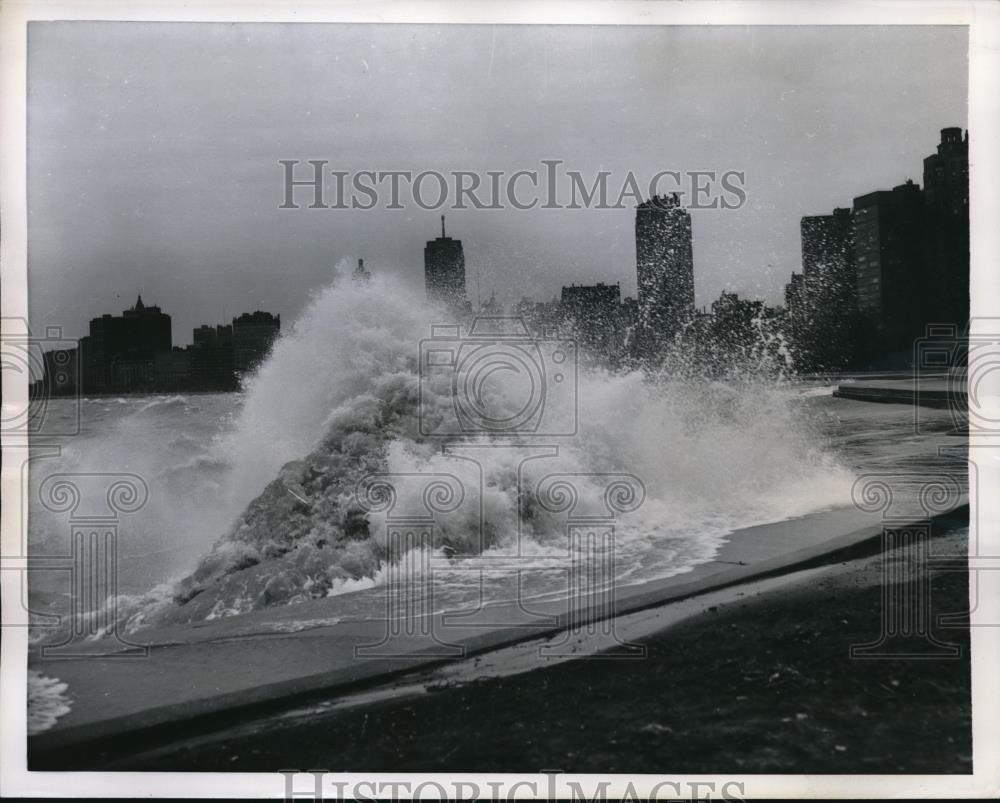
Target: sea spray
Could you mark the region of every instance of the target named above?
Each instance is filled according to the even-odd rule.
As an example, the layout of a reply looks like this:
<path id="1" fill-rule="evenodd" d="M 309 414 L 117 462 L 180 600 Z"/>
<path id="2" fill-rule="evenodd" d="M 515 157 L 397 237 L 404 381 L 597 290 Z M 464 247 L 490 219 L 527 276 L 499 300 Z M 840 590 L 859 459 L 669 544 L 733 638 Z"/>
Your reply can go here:
<path id="1" fill-rule="evenodd" d="M 386 541 L 385 512 L 365 503 L 364 482 L 374 476 L 459 478 L 466 489 L 465 505 L 435 520 L 434 605 L 460 609 L 520 592 L 535 596 L 564 594 L 568 540 L 565 516 L 542 505 L 536 490 L 549 475 L 571 476 L 582 504 L 598 511 L 609 477 L 627 475 L 642 483 L 642 504 L 616 515 L 614 549 L 617 582 L 631 583 L 678 574 L 710 559 L 734 529 L 802 514 L 849 500 L 850 475 L 834 462 L 799 414 L 799 391 L 772 369 L 781 350 L 769 346 L 733 363 L 739 371 L 700 373 L 691 366 L 672 372 L 582 370 L 577 380 L 577 434 L 564 438 L 475 436 L 448 440 L 427 435 L 454 403 L 445 389 L 429 397 L 420 389 L 419 344 L 443 313 L 428 309 L 396 281 L 384 275 L 364 286 L 342 281 L 318 294 L 248 383 L 243 401 L 223 433 L 199 452 L 187 453 L 199 440 L 181 431 L 170 434 L 171 449 L 188 456 L 156 470 L 163 509 L 202 516 L 195 540 L 202 558 L 177 581 L 149 583 L 149 593 L 123 595 L 116 602 L 125 632 L 162 624 L 201 621 L 310 600 L 327 599 L 330 616 L 380 614 L 388 566 L 401 558 Z M 179 415 L 197 402 L 178 397 L 155 400 L 129 426 L 138 426 L 157 411 Z M 201 478 L 204 468 L 218 466 L 217 478 L 209 488 L 188 488 L 185 465 Z M 491 569 L 512 556 L 520 560 L 518 577 Z M 502 386 L 485 388 L 495 406 L 512 403 Z M 554 452 L 543 459 L 525 460 L 540 444 Z M 169 522 L 157 514 L 145 526 Z M 406 483 L 397 489 L 406 505 Z M 155 459 L 137 450 L 135 459 Z"/>
<path id="2" fill-rule="evenodd" d="M 436 316 L 392 278 L 383 274 L 363 284 L 340 280 L 316 295 L 292 327 L 277 341 L 269 358 L 246 383 L 245 400 L 232 432 L 221 448 L 233 467 L 232 487 L 244 506 L 270 482 L 285 463 L 307 456 L 332 429 L 344 425 L 340 419 L 356 404 L 378 392 L 386 377 L 395 374 L 416 376 L 417 345 Z"/>
<path id="3" fill-rule="evenodd" d="M 221 433 L 232 427 L 232 416 L 239 403 L 238 394 L 172 395 L 168 396 L 84 399 L 80 401 L 81 432 L 62 443 L 58 454 L 33 460 L 29 474 L 29 541 L 33 555 L 57 558 L 71 552 L 70 522 L 74 516 L 115 515 L 115 511 L 101 507 L 104 495 L 100 486 L 113 484 L 123 473 L 139 477 L 149 490 L 146 500 L 138 511 L 119 514 L 116 579 L 120 593 L 139 594 L 166 580 L 189 574 L 196 560 L 230 525 L 256 492 L 231 495 L 229 460 L 223 451 Z M 68 481 L 89 489 L 77 510 L 52 509 L 41 496 L 41 484 L 54 475 L 64 475 Z M 32 572 L 28 578 L 33 590 L 59 594 L 68 586 L 63 572 Z M 49 415 L 75 415 L 73 401 L 56 399 L 50 403 Z"/>
<path id="4" fill-rule="evenodd" d="M 133 625 L 201 620 L 347 593 L 382 583 L 386 563 L 400 559 L 385 541 L 385 516 L 366 507 L 359 489 L 367 477 L 448 475 L 461 478 L 474 504 L 436 520 L 434 553 L 445 561 L 435 571 L 443 603 L 477 605 L 489 591 L 458 562 L 449 573 L 447 559 L 530 555 L 522 586 L 535 594 L 559 593 L 557 577 L 568 547 L 565 520 L 539 504 L 532 491 L 550 473 L 574 477 L 582 500 L 601 500 L 601 477 L 628 474 L 643 483 L 644 503 L 616 518 L 615 552 L 620 581 L 631 582 L 677 574 L 711 558 L 731 530 L 845 502 L 851 477 L 813 442 L 791 402 L 796 396 L 768 370 L 712 379 L 687 371 L 671 375 L 585 369 L 578 378 L 578 434 L 564 439 L 505 439 L 487 435 L 445 441 L 428 436 L 427 416 L 441 415 L 453 401 L 445 395 L 422 396 L 417 358 L 421 341 L 440 312 L 428 310 L 400 285 L 384 275 L 366 286 L 341 282 L 318 295 L 247 386 L 247 399 L 224 449 L 233 466 L 233 485 L 249 497 L 244 510 L 186 578 L 171 589 L 170 602 L 125 605 Z M 557 455 L 525 462 L 524 455 L 539 442 L 555 444 Z M 445 454 L 443 444 L 476 446 L 475 457 Z M 496 594 L 510 593 L 509 583 L 496 583 Z M 510 403 L 499 388 L 493 405 Z"/>

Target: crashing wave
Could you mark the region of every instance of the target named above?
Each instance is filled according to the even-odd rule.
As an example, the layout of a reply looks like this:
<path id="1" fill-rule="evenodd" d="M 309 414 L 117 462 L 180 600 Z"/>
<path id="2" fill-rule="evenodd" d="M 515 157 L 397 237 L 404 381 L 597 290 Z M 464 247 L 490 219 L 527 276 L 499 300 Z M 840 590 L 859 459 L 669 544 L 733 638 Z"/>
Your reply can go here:
<path id="1" fill-rule="evenodd" d="M 448 413 L 452 401 L 445 390 L 429 396 L 420 385 L 417 357 L 434 315 L 395 282 L 384 277 L 366 286 L 339 285 L 319 294 L 251 382 L 238 422 L 223 451 L 235 474 L 234 485 L 248 495 L 241 514 L 186 578 L 172 587 L 167 604 L 160 593 L 122 605 L 133 627 L 162 623 L 200 621 L 366 589 L 383 581 L 386 564 L 399 560 L 385 540 L 385 519 L 358 493 L 366 478 L 379 475 L 464 477 L 476 502 L 439 519 L 430 548 L 439 556 L 533 555 L 540 570 L 556 565 L 568 546 L 564 519 L 541 504 L 534 489 L 552 472 L 575 477 L 581 499 L 601 499 L 600 477 L 625 473 L 641 480 L 646 498 L 640 508 L 623 513 L 615 522 L 616 556 L 620 579 L 630 582 L 686 571 L 711 557 L 732 529 L 801 514 L 844 499 L 851 477 L 813 445 L 813 438 L 795 415 L 796 392 L 774 381 L 773 372 L 759 382 L 744 373 L 736 383 L 688 376 L 681 378 L 587 369 L 578 378 L 579 432 L 572 438 L 555 439 L 556 456 L 524 463 L 524 454 L 540 439 L 500 440 L 485 435 L 472 445 L 505 447 L 479 450 L 470 470 L 470 457 L 445 454 L 441 440 L 427 436 Z M 469 578 L 459 572 L 445 579 L 453 593 L 465 592 Z M 491 402 L 508 404 L 500 386 Z"/>

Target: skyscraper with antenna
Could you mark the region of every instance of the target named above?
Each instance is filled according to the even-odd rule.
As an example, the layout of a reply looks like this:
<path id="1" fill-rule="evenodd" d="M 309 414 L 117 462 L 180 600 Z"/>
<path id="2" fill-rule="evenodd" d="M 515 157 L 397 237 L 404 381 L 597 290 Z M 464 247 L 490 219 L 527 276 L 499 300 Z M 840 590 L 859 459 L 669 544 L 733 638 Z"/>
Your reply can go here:
<path id="1" fill-rule="evenodd" d="M 425 275 L 425 287 L 428 302 L 443 305 L 452 310 L 461 310 L 467 306 L 465 260 L 461 241 L 447 236 L 445 228 L 445 216 L 441 214 L 441 236 L 426 243 L 424 251 Z"/>

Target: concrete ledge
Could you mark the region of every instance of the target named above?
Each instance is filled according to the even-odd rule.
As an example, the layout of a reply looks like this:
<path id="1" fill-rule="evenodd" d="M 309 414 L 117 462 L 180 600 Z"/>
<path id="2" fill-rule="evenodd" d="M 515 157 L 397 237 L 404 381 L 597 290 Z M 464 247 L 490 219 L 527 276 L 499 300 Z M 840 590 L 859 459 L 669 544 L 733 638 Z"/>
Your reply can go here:
<path id="1" fill-rule="evenodd" d="M 910 380 L 840 384 L 833 393 L 834 397 L 870 402 L 911 405 L 942 409 L 952 408 L 965 409 L 968 403 L 967 393 L 942 380 L 919 382 Z"/>

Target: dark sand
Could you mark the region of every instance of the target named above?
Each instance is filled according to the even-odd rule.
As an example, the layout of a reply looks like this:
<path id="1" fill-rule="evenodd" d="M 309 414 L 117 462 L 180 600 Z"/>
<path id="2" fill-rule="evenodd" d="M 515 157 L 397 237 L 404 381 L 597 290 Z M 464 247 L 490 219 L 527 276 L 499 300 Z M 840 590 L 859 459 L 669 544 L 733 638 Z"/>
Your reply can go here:
<path id="1" fill-rule="evenodd" d="M 873 641 L 879 633 L 884 555 L 829 566 L 773 592 L 740 596 L 646 638 L 649 653 L 644 660 L 578 660 L 521 674 L 436 689 L 426 694 L 282 721 L 273 717 L 187 738 L 137 754 L 86 761 L 88 769 L 180 771 L 272 771 L 291 768 L 321 768 L 331 771 L 529 772 L 536 771 L 647 773 L 971 773 L 971 723 L 968 627 L 935 628 L 937 638 L 961 646 L 960 659 L 908 660 L 856 660 L 849 657 L 849 645 Z M 964 571 L 935 573 L 932 586 L 934 615 L 968 611 L 968 577 Z M 966 555 L 966 533 L 958 531 L 935 538 L 934 554 Z"/>

